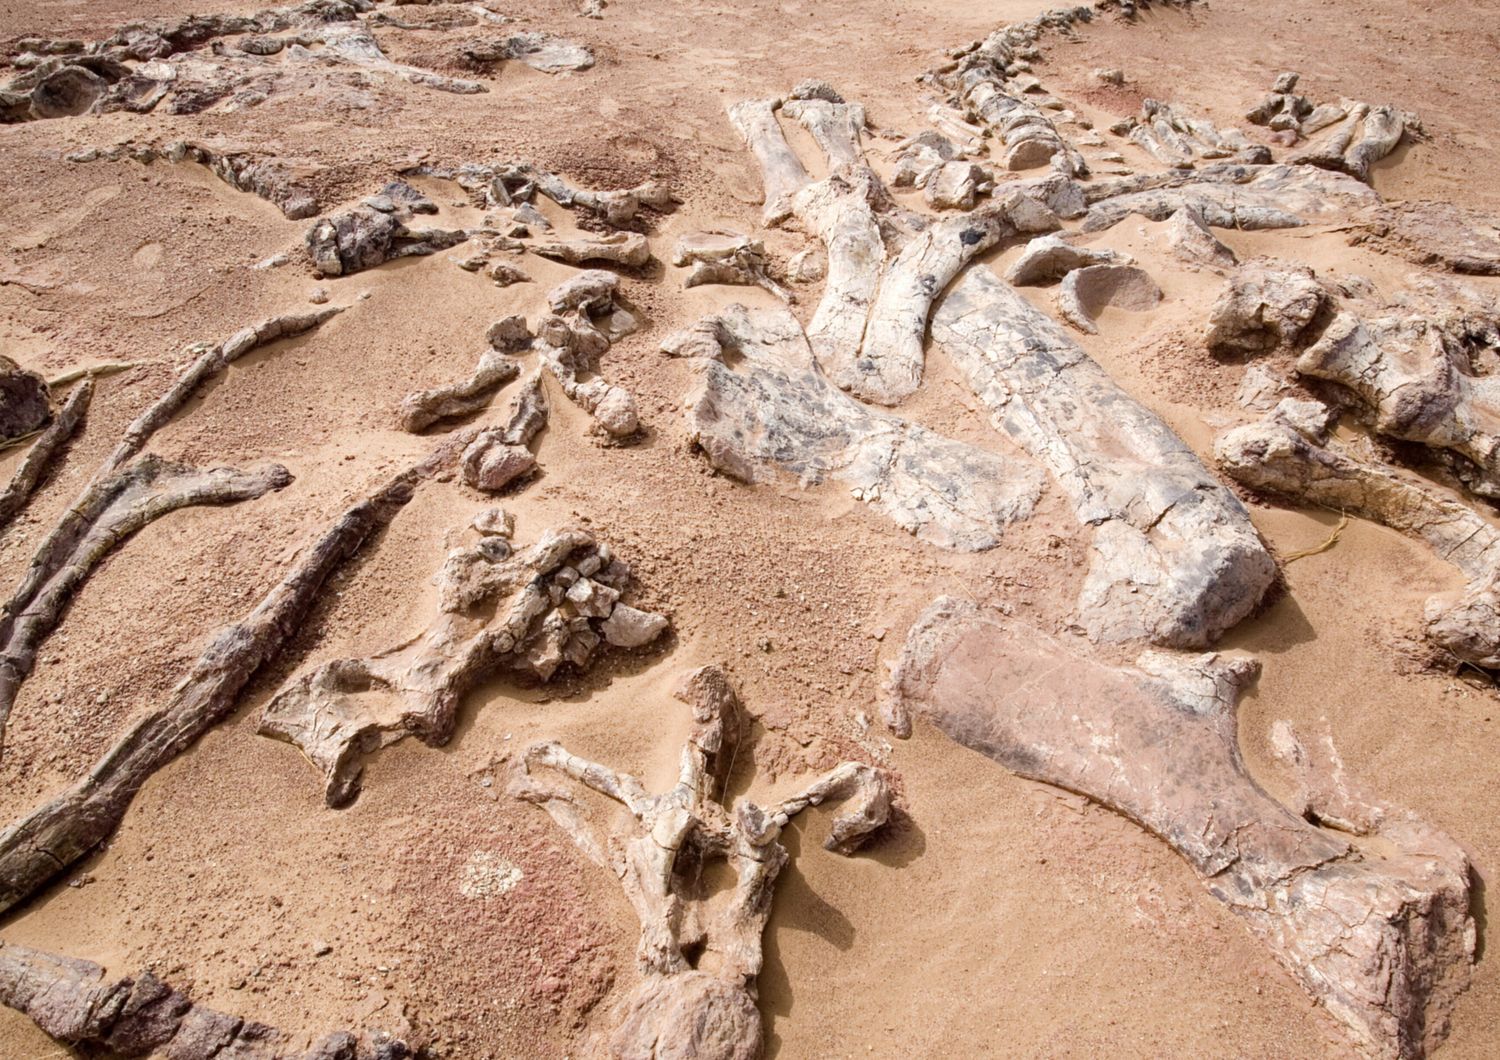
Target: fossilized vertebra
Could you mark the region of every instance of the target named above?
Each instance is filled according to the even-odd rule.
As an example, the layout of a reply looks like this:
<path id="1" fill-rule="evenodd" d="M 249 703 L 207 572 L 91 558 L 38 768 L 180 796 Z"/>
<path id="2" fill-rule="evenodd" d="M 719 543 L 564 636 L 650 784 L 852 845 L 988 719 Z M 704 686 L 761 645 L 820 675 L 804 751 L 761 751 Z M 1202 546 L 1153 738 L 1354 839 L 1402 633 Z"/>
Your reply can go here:
<path id="1" fill-rule="evenodd" d="M 834 821 L 826 848 L 849 856 L 888 819 L 892 794 L 884 772 L 852 761 L 839 766 L 792 797 L 762 808 L 744 798 L 726 806 L 724 793 L 740 739 L 740 704 L 724 673 L 714 666 L 688 673 L 675 694 L 692 708 L 695 725 L 683 748 L 677 785 L 654 797 L 637 778 L 572 755 L 556 743 L 532 744 L 525 753 L 511 793 L 545 808 L 590 859 L 617 875 L 641 922 L 638 956 L 642 980 L 618 1005 L 612 1029 L 593 1044 L 598 1056 L 695 1058 L 699 1060 L 759 1060 L 763 1032 L 755 1002 L 762 961 L 762 938 L 771 910 L 775 879 L 790 858 L 778 838 L 789 821 L 804 809 L 835 799 L 853 804 Z M 539 782 L 542 769 L 556 772 L 627 807 L 636 823 L 601 840 L 572 795 Z M 725 860 L 735 880 L 720 902 L 700 886 L 706 863 Z"/>

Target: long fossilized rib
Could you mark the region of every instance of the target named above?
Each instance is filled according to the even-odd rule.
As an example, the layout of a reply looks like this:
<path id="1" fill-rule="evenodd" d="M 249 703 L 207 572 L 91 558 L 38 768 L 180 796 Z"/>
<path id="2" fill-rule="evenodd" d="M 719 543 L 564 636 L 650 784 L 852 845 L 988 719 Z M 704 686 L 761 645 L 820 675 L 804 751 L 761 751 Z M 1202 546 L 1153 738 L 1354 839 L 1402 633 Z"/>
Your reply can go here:
<path id="1" fill-rule="evenodd" d="M 1129 396 L 1053 322 L 986 269 L 970 269 L 953 287 L 933 314 L 933 334 L 990 412 L 993 424 L 1051 471 L 1073 502 L 1078 521 L 1095 528 L 1092 563 L 1080 599 L 1083 624 L 1096 640 L 1142 639 L 1176 647 L 1202 646 L 1251 613 L 1273 580 L 1274 564 L 1241 505 L 1161 419 Z"/>
<path id="2" fill-rule="evenodd" d="M 103 968 L 92 962 L 0 942 L 0 1003 L 29 1016 L 46 1034 L 70 1046 L 114 1056 L 158 1056 L 178 1060 L 284 1060 L 305 1056 L 309 1060 L 406 1060 L 413 1055 L 406 1043 L 379 1032 L 335 1032 L 314 1043 L 298 1042 L 275 1028 L 207 1008 L 161 980 L 148 970 L 132 978 L 108 979 Z"/>
<path id="3" fill-rule="evenodd" d="M 380 490 L 348 508 L 243 620 L 220 631 L 176 688 L 167 704 L 133 723 L 125 735 L 76 783 L 0 833 L 0 914 L 15 906 L 84 857 L 115 830 L 143 783 L 231 711 L 242 689 L 259 669 L 276 656 L 298 627 L 327 578 L 408 502 L 417 483 L 450 465 L 473 432 L 461 432 L 412 469 L 403 472 Z"/>
<path id="4" fill-rule="evenodd" d="M 60 449 L 69 441 L 82 421 L 93 394 L 93 381 L 85 378 L 72 392 L 52 423 L 30 448 L 0 498 L 0 529 L 4 528 L 22 509 Z"/>
<path id="5" fill-rule="evenodd" d="M 1342 822 L 1349 831 L 1376 833 L 1368 846 L 1310 822 L 1270 798 L 1245 772 L 1236 737 L 1235 700 L 1259 668 L 1251 660 L 1147 652 L 1132 669 L 1098 662 L 1025 624 L 947 597 L 934 604 L 914 625 L 892 683 L 894 716 L 916 711 L 952 738 L 1023 776 L 1085 795 L 1139 823 L 1182 855 L 1212 894 L 1239 915 L 1297 980 L 1371 1050 L 1384 1057 L 1418 1057 L 1442 1038 L 1453 999 L 1467 986 L 1477 934 L 1470 912 L 1470 866 L 1455 842 L 1409 813 L 1359 798 L 1342 786 L 1332 762 L 1314 761 L 1299 747 L 1303 768 L 1326 781 L 1307 786 L 1313 801 L 1303 809 L 1310 819 Z"/>

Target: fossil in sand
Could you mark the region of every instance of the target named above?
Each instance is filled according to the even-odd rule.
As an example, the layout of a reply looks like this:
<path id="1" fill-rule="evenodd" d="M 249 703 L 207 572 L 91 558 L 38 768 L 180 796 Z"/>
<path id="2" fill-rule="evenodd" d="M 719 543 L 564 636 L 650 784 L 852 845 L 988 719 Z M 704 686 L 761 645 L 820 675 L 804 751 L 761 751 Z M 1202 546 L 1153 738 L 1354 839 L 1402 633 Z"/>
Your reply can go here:
<path id="1" fill-rule="evenodd" d="M 520 369 L 512 355 L 530 346 L 531 339 L 523 317 L 513 316 L 498 322 L 490 328 L 487 337 L 491 346 L 483 352 L 473 374 L 457 382 L 411 393 L 401 400 L 398 415 L 402 429 L 417 433 L 439 420 L 472 414 L 487 406 L 495 391 L 519 375 Z"/>
<path id="2" fill-rule="evenodd" d="M 1388 437 L 1419 443 L 1451 456 L 1455 471 L 1475 493 L 1500 499 L 1500 380 L 1481 368 L 1480 351 L 1500 349 L 1500 328 L 1495 317 L 1431 317 L 1401 312 L 1363 320 L 1348 311 L 1338 313 L 1319 339 L 1299 356 L 1295 368 L 1302 375 L 1334 382 L 1350 392 L 1377 432 Z"/>
<path id="3" fill-rule="evenodd" d="M 1168 104 L 1149 98 L 1144 100 L 1138 117 L 1128 118 L 1111 127 L 1111 131 L 1128 137 L 1159 161 L 1169 166 L 1191 166 L 1199 161 L 1235 158 L 1248 162 L 1269 162 L 1270 154 L 1264 147 L 1257 148 L 1237 129 L 1220 130 L 1205 119 L 1191 117 Z"/>
<path id="4" fill-rule="evenodd" d="M 221 344 L 198 343 L 188 349 L 197 355 L 169 389 L 128 426 L 123 437 L 37 549 L 21 581 L 0 612 L 0 740 L 20 686 L 32 670 L 38 650 L 94 567 L 131 535 L 161 516 L 188 505 L 233 503 L 257 497 L 291 482 L 289 471 L 276 464 L 249 473 L 229 468 L 202 470 L 149 455 L 134 460 L 157 429 L 167 422 L 192 396 L 205 381 L 254 348 L 315 329 L 342 309 L 332 306 L 316 312 L 272 318 L 237 332 Z"/>
<path id="5" fill-rule="evenodd" d="M 1129 396 L 1059 326 L 986 269 L 970 269 L 950 290 L 933 313 L 933 336 L 992 415 L 992 423 L 1051 472 L 1073 504 L 1079 523 L 1094 528 L 1091 565 L 1080 597 L 1080 621 L 1092 637 L 1113 641 L 1143 638 L 1171 647 L 1202 647 L 1252 612 L 1275 577 L 1274 564 L 1240 503 L 1163 421 Z"/>
<path id="6" fill-rule="evenodd" d="M 82 421 L 93 395 L 93 381 L 85 377 L 71 393 L 51 423 L 31 446 L 0 497 L 0 529 L 4 528 L 23 507 L 62 448 L 70 439 Z"/>
<path id="7" fill-rule="evenodd" d="M 1096 318 L 1107 306 L 1139 312 L 1154 308 L 1162 300 L 1162 292 L 1144 269 L 1130 265 L 1097 264 L 1075 269 L 1065 275 L 1059 288 L 1057 298 L 1059 315 L 1085 333 L 1097 334 Z"/>
<path id="8" fill-rule="evenodd" d="M 1173 212 L 1167 221 L 1166 243 L 1176 257 L 1191 264 L 1204 264 L 1224 268 L 1233 268 L 1239 261 L 1233 250 L 1220 241 L 1212 232 L 1200 211 L 1194 206 L 1184 205 Z"/>
<path id="9" fill-rule="evenodd" d="M 963 601 L 944 598 L 932 605 L 911 630 L 892 682 L 891 719 L 901 730 L 915 713 L 955 740 L 1024 777 L 1077 792 L 1122 814 L 1158 836 L 1189 863 L 1211 893 L 1237 914 L 1283 966 L 1374 1055 L 1420 1057 L 1445 1036 L 1451 1003 L 1468 984 L 1476 941 L 1469 862 L 1456 843 L 1409 812 L 1380 803 L 1347 786 L 1336 758 L 1282 736 L 1281 745 L 1303 773 L 1304 804 L 1294 812 L 1270 798 L 1245 771 L 1236 734 L 1236 699 L 1259 670 L 1253 660 L 1147 651 L 1132 668 L 1105 664 L 1023 623 Z"/>
<path id="10" fill-rule="evenodd" d="M 551 313 L 538 324 L 535 347 L 543 364 L 556 379 L 568 397 L 590 414 L 608 439 L 619 442 L 635 436 L 640 426 L 635 401 L 628 391 L 597 376 L 597 360 L 615 342 L 639 329 L 639 321 L 618 299 L 619 277 L 604 270 L 585 270 L 556 287 L 547 295 Z"/>
<path id="11" fill-rule="evenodd" d="M 461 433 L 441 444 L 429 457 L 350 506 L 319 536 L 243 620 L 219 631 L 173 691 L 167 703 L 136 720 L 84 777 L 0 833 L 0 914 L 10 909 L 68 870 L 112 834 L 144 783 L 232 711 L 242 690 L 259 670 L 276 658 L 287 641 L 294 635 L 327 579 L 410 500 L 417 485 L 450 467 L 469 435 Z"/>
<path id="12" fill-rule="evenodd" d="M 1394 150 L 1401 140 L 1407 128 L 1408 116 L 1390 106 L 1371 106 L 1364 103 L 1354 103 L 1347 111 L 1347 116 L 1304 151 L 1289 158 L 1293 164 L 1303 164 L 1340 171 L 1363 181 L 1368 181 L 1371 166 Z"/>
<path id="13" fill-rule="evenodd" d="M 831 479 L 847 485 L 854 495 L 921 539 L 965 552 L 995 547 L 1007 525 L 1030 515 L 1043 489 L 1043 475 L 1027 462 L 946 438 L 920 426 L 865 406 L 831 386 L 814 363 L 806 335 L 790 311 L 733 306 L 668 339 L 662 349 L 671 355 L 692 358 L 699 371 L 699 383 L 686 402 L 690 437 L 713 467 L 738 480 L 751 483 L 780 475 L 811 484 Z"/>
<path id="14" fill-rule="evenodd" d="M 295 1038 L 274 1028 L 207 1008 L 146 970 L 133 977 L 109 979 L 103 967 L 92 962 L 0 942 L 0 1002 L 28 1016 L 48 1035 L 91 1056 L 162 1057 L 172 1060 L 405 1060 L 415 1055 L 406 1042 L 378 1031 L 336 1032 L 315 1041 Z"/>
<path id="15" fill-rule="evenodd" d="M 487 208 L 507 207 L 533 203 L 539 194 L 561 206 L 616 228 L 623 228 L 636 221 L 643 210 L 670 211 L 679 200 L 662 184 L 651 181 L 626 189 L 602 190 L 579 188 L 558 175 L 529 163 L 514 162 L 493 164 L 466 163 L 455 168 L 419 166 L 404 170 L 406 174 L 434 176 L 455 181 L 471 196 L 477 205 Z"/>
<path id="16" fill-rule="evenodd" d="M 576 265 L 601 262 L 616 264 L 629 267 L 640 267 L 650 260 L 650 247 L 645 237 L 635 232 L 616 232 L 607 235 L 566 240 L 557 240 L 529 245 L 529 249 L 540 256 Z"/>
<path id="17" fill-rule="evenodd" d="M 532 376 L 521 388 L 513 399 L 507 423 L 502 427 L 483 430 L 465 450 L 460 461 L 461 475 L 468 485 L 489 492 L 499 492 L 535 470 L 535 458 L 528 448 L 530 442 L 546 426 L 549 410 L 539 374 Z"/>
<path id="18" fill-rule="evenodd" d="M 1461 273 L 1479 275 L 1500 275 L 1500 219 L 1463 206 L 1435 201 L 1412 200 L 1381 205 L 1365 212 L 1356 226 L 1351 242 L 1371 244 L 1380 249 L 1390 249 L 1423 265 L 1434 265 Z"/>
<path id="19" fill-rule="evenodd" d="M 1457 567 L 1468 583 L 1464 591 L 1431 596 L 1426 605 L 1425 624 L 1428 637 L 1458 660 L 1489 670 L 1500 669 L 1500 529 L 1473 509 L 1414 476 L 1328 440 L 1325 433 L 1273 413 L 1267 420 L 1229 431 L 1216 440 L 1216 453 L 1223 470 L 1248 487 L 1282 496 L 1295 503 L 1321 506 L 1374 521 L 1427 542 L 1441 558 Z"/>
<path id="20" fill-rule="evenodd" d="M 513 554 L 504 539 L 488 536 L 475 545 L 449 553 L 438 575 L 438 614 L 421 633 L 368 657 L 328 661 L 288 683 L 265 708 L 260 733 L 296 744 L 324 778 L 327 803 L 332 806 L 346 805 L 357 795 L 364 756 L 411 734 L 434 746 L 451 738 L 459 704 L 466 692 L 490 674 L 504 671 L 523 674 L 545 682 L 564 664 L 585 668 L 602 642 L 631 649 L 649 643 L 667 629 L 667 619 L 619 602 L 629 583 L 629 568 L 587 531 L 572 528 L 547 532 L 534 545 Z"/>
<path id="21" fill-rule="evenodd" d="M 1132 264 L 1130 257 L 1110 249 L 1074 245 L 1058 234 L 1048 234 L 1033 239 L 1026 245 L 1021 254 L 1006 270 L 1005 279 L 1014 286 L 1039 286 L 1059 280 L 1071 271 L 1093 265 Z"/>
<path id="22" fill-rule="evenodd" d="M 1232 273 L 1210 311 L 1205 340 L 1210 351 L 1219 356 L 1249 356 L 1295 346 L 1327 302 L 1327 295 L 1310 267 L 1277 262 L 1252 262 L 1241 266 Z"/>
<path id="23" fill-rule="evenodd" d="M 11 358 L 0 355 L 0 441 L 7 441 L 32 434 L 44 427 L 52 418 L 51 395 L 46 381 L 37 373 L 24 369 Z"/>
<path id="24" fill-rule="evenodd" d="M 680 237 L 673 254 L 672 265 L 693 268 L 683 282 L 684 289 L 707 284 L 723 284 L 761 287 L 784 301 L 790 300 L 788 293 L 772 279 L 767 271 L 765 246 L 762 242 L 739 233 L 711 231 L 689 233 Z"/>
<path id="25" fill-rule="evenodd" d="M 689 672 L 675 694 L 692 708 L 694 727 L 683 748 L 676 786 L 652 796 L 637 778 L 579 758 L 553 742 L 533 744 L 525 752 L 511 793 L 544 808 L 592 861 L 616 874 L 641 923 L 637 957 L 642 981 L 618 1003 L 611 1028 L 592 1044 L 596 1055 L 619 1057 L 676 1057 L 700 1060 L 758 1060 L 762 1053 L 762 1027 L 756 1004 L 757 980 L 763 961 L 762 937 L 771 911 L 776 879 L 790 857 L 778 839 L 789 821 L 806 808 L 834 801 L 849 803 L 833 823 L 825 848 L 848 856 L 888 820 L 893 794 L 884 772 L 862 763 L 844 763 L 792 796 L 764 808 L 743 798 L 728 806 L 725 791 L 742 731 L 741 706 L 724 673 L 715 666 Z M 574 795 L 541 780 L 544 772 L 556 773 L 625 806 L 632 821 L 601 837 Z M 706 865 L 724 861 L 734 878 L 723 894 L 704 886 Z"/>
<path id="26" fill-rule="evenodd" d="M 466 241 L 472 234 L 466 231 L 411 226 L 412 212 L 408 206 L 387 201 L 379 207 L 363 203 L 317 220 L 306 234 L 305 241 L 313 267 L 319 276 L 339 276 L 352 274 L 400 257 L 428 255 Z"/>

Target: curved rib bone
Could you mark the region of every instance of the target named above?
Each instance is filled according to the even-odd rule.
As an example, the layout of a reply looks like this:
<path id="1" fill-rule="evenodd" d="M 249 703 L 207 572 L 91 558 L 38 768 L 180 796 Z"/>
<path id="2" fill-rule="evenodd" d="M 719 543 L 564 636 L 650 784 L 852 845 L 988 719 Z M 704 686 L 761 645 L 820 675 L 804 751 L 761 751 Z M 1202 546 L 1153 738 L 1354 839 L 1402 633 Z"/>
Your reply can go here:
<path id="1" fill-rule="evenodd" d="M 112 834 L 144 783 L 232 710 L 242 689 L 259 670 L 278 655 L 287 640 L 294 635 L 327 578 L 409 501 L 416 485 L 451 465 L 468 434 L 460 432 L 419 465 L 398 475 L 383 488 L 347 509 L 242 621 L 218 632 L 176 688 L 167 704 L 136 721 L 83 778 L 0 833 L 0 913 L 4 913 L 65 872 Z"/>
<path id="2" fill-rule="evenodd" d="M 940 547 L 971 551 L 995 547 L 1007 524 L 1030 516 L 1044 484 L 1035 467 L 939 435 L 901 419 L 870 409 L 830 386 L 814 366 L 810 348 L 796 319 L 786 310 L 732 307 L 665 341 L 664 352 L 698 360 L 700 384 L 687 403 L 690 435 L 715 468 L 743 482 L 757 482 L 771 469 L 811 485 L 831 478 L 848 484 L 854 497 L 871 505 L 909 532 Z"/>
<path id="3" fill-rule="evenodd" d="M 1054 323 L 986 269 L 970 269 L 953 287 L 933 314 L 933 333 L 981 401 L 990 408 L 994 425 L 1049 469 L 1073 502 L 1080 523 L 1095 527 L 1094 558 L 1080 597 L 1081 621 L 1094 639 L 1114 641 L 1142 638 L 1175 647 L 1203 646 L 1253 611 L 1273 579 L 1276 568 L 1243 508 L 1164 422 L 1129 396 Z"/>
<path id="4" fill-rule="evenodd" d="M 1367 1048 L 1381 1057 L 1419 1058 L 1444 1037 L 1453 1000 L 1468 985 L 1477 930 L 1470 914 L 1470 864 L 1455 842 L 1409 813 L 1386 806 L 1358 816 L 1378 829 L 1378 843 L 1358 847 L 1339 834 L 1316 827 L 1271 799 L 1245 772 L 1236 737 L 1235 702 L 1259 668 L 1250 660 L 1146 653 L 1134 668 L 1113 667 L 1080 655 L 1032 627 L 947 597 L 934 604 L 914 626 L 893 679 L 893 716 L 899 724 L 908 711 L 918 712 L 949 736 L 1024 777 L 1076 792 L 1119 812 L 1158 836 L 1187 861 L 1213 895 L 1239 915 L 1279 962 Z"/>
<path id="5" fill-rule="evenodd" d="M 545 808 L 590 859 L 616 873 L 642 927 L 637 959 L 644 980 L 620 1003 L 609 1038 L 594 1043 L 601 1055 L 658 1056 L 658 1043 L 697 1060 L 758 1060 L 762 1049 L 760 1018 L 755 1006 L 756 981 L 762 966 L 762 938 L 771 910 L 775 880 L 789 858 L 778 838 L 788 822 L 805 808 L 835 799 L 852 804 L 834 823 L 824 847 L 849 856 L 889 817 L 892 795 L 886 774 L 865 764 L 846 762 L 790 798 L 765 808 L 742 799 L 729 809 L 722 800 L 741 730 L 740 704 L 725 675 L 716 667 L 703 667 L 686 675 L 675 695 L 693 708 L 695 726 L 683 748 L 677 785 L 662 794 L 652 796 L 638 779 L 573 755 L 554 742 L 534 744 L 525 751 L 511 794 Z M 541 770 L 550 770 L 624 805 L 635 822 L 602 842 L 572 795 L 538 780 Z M 736 880 L 720 909 L 696 885 L 708 861 L 725 859 Z"/>
<path id="6" fill-rule="evenodd" d="M 414 1055 L 405 1042 L 380 1032 L 335 1032 L 316 1042 L 298 1041 L 271 1027 L 210 1009 L 160 980 L 147 969 L 133 978 L 107 979 L 104 968 L 91 962 L 0 942 L 0 1002 L 26 1015 L 45 1033 L 68 1045 L 117 1057 L 163 1056 L 176 1060 L 211 1060 L 231 1057 L 240 1060 L 407 1060 Z"/>
<path id="7" fill-rule="evenodd" d="M 487 406 L 494 392 L 519 374 L 519 367 L 513 358 L 494 348 L 482 352 L 479 362 L 471 376 L 458 382 L 408 394 L 400 403 L 399 416 L 402 429 L 415 434 L 439 420 L 471 414 Z"/>
<path id="8" fill-rule="evenodd" d="M 85 378 L 72 392 L 51 424 L 31 447 L 0 497 L 0 529 L 7 525 L 24 506 L 58 452 L 74 434 L 83 418 L 93 394 L 93 381 Z"/>
<path id="9" fill-rule="evenodd" d="M 431 745 L 445 744 L 452 735 L 457 709 L 466 692 L 486 676 L 500 670 L 519 671 L 546 682 L 564 662 L 585 668 L 602 640 L 639 646 L 666 630 L 666 619 L 617 603 L 628 584 L 629 569 L 584 530 L 568 529 L 546 533 L 536 544 L 512 556 L 502 539 L 490 538 L 450 553 L 438 574 L 439 612 L 424 632 L 372 656 L 327 661 L 283 687 L 265 709 L 259 732 L 295 744 L 323 774 L 328 805 L 345 805 L 357 795 L 364 756 L 411 734 Z"/>

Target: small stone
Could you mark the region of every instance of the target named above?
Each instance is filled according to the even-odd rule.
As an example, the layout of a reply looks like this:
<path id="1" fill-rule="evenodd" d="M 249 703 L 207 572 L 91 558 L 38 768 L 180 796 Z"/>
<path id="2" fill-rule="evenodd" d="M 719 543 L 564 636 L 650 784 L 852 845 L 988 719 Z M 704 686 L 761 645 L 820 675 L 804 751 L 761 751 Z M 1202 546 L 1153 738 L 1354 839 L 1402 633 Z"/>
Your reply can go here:
<path id="1" fill-rule="evenodd" d="M 329 301 L 329 294 L 326 288 L 320 286 L 313 289 L 309 295 L 309 301 L 313 304 L 323 305 Z"/>
<path id="2" fill-rule="evenodd" d="M 325 941 L 318 940 L 313 943 L 313 953 L 315 957 L 321 957 L 329 955 L 332 951 L 332 946 Z"/>
<path id="3" fill-rule="evenodd" d="M 648 644 L 666 630 L 668 623 L 664 616 L 640 610 L 625 604 L 617 604 L 608 618 L 601 624 L 601 630 L 609 644 L 619 647 L 634 648 Z"/>
<path id="4" fill-rule="evenodd" d="M 474 529 L 482 535 L 499 537 L 508 539 L 512 536 L 514 527 L 514 516 L 502 508 L 492 507 L 482 511 L 475 516 L 471 524 Z"/>
<path id="5" fill-rule="evenodd" d="M 1092 76 L 1102 83 L 1117 86 L 1123 86 L 1125 82 L 1125 76 L 1123 70 L 1116 68 L 1097 68 L 1092 71 Z"/>

